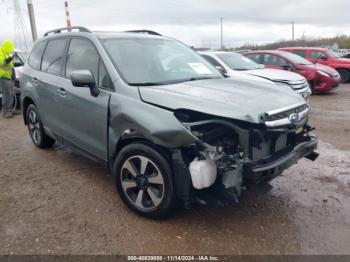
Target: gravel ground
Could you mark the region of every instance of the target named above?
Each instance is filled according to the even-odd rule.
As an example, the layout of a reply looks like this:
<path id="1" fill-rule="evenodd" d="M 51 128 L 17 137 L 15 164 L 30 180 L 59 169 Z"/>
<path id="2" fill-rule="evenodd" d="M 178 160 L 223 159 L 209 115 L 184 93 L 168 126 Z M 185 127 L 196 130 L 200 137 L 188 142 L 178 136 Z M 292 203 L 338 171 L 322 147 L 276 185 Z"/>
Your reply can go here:
<path id="1" fill-rule="evenodd" d="M 47 150 L 40 150 L 34 147 L 20 116 L 10 120 L 0 119 L 0 254 L 180 254 L 350 254 L 350 84 L 341 86 L 335 93 L 312 96 L 311 101 L 312 108 L 311 123 L 317 128 L 316 132 L 320 139 L 319 148 L 320 156 L 315 163 L 304 159 L 271 182 L 274 187 L 269 193 L 264 195 L 251 191 L 245 192 L 239 204 L 233 204 L 225 208 L 196 207 L 189 211 L 179 210 L 169 219 L 161 221 L 154 221 L 139 217 L 127 209 L 116 194 L 111 178 L 108 174 L 108 170 L 60 146 Z"/>

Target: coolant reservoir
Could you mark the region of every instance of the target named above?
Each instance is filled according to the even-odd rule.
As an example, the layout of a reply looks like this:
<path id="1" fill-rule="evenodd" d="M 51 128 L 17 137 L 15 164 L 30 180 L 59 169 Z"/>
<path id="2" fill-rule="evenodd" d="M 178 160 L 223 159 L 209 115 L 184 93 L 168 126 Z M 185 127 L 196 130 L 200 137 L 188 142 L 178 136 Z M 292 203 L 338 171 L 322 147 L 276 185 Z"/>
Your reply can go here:
<path id="1" fill-rule="evenodd" d="M 198 160 L 198 158 L 195 158 L 195 160 L 191 162 L 189 167 L 192 181 L 193 185 L 193 187 L 197 189 L 201 189 L 209 187 L 215 182 L 217 174 L 217 168 L 216 163 L 212 160 Z"/>

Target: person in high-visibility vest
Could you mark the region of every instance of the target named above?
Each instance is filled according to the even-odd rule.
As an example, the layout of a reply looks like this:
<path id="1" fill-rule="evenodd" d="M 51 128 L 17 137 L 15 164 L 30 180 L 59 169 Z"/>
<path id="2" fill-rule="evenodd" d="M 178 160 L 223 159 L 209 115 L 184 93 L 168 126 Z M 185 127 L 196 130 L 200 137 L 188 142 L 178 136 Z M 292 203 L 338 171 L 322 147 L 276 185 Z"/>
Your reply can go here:
<path id="1" fill-rule="evenodd" d="M 12 106 L 14 93 L 13 82 L 13 70 L 14 66 L 13 61 L 13 56 L 10 54 L 15 50 L 14 43 L 9 40 L 5 40 L 0 49 L 0 87 L 2 90 L 2 104 L 3 116 L 6 118 L 13 118 L 12 110 L 13 110 Z"/>

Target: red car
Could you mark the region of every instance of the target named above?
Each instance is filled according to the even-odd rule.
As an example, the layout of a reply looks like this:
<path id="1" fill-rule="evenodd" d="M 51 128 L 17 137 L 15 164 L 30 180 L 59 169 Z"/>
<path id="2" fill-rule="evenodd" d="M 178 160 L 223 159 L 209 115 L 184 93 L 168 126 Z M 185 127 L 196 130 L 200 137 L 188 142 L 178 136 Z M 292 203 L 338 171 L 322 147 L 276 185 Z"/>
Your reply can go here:
<path id="1" fill-rule="evenodd" d="M 333 68 L 338 71 L 341 77 L 341 83 L 349 82 L 350 78 L 350 59 L 346 58 L 341 58 L 339 54 L 338 54 L 332 50 L 324 48 L 304 47 L 287 47 L 286 48 L 282 48 L 278 49 L 286 51 L 291 52 L 302 57 L 303 57 L 311 62 L 316 63 L 323 64 Z"/>
<path id="2" fill-rule="evenodd" d="M 293 54 L 289 52 L 277 50 L 266 50 L 264 51 L 257 51 L 245 52 L 244 55 L 253 60 L 259 64 L 264 64 L 268 68 L 272 68 L 277 69 L 286 70 L 298 73 L 305 77 L 309 83 L 311 89 L 315 92 L 328 92 L 338 87 L 340 82 L 340 76 L 338 72 L 334 69 L 330 67 L 324 65 L 318 64 L 314 64 L 307 60 L 297 55 Z"/>

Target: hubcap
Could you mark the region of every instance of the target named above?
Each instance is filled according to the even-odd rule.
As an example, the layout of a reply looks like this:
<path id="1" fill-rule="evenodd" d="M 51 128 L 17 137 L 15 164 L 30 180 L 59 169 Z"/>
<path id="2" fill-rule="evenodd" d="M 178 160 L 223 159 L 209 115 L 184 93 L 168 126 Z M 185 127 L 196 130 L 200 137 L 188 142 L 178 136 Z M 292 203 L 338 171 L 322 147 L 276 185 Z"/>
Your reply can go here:
<path id="1" fill-rule="evenodd" d="M 30 111 L 28 117 L 29 115 L 28 123 L 29 129 L 31 136 L 34 141 L 35 144 L 40 144 L 41 140 L 41 133 L 39 120 L 36 113 L 34 111 Z"/>
<path id="2" fill-rule="evenodd" d="M 137 208 L 142 209 L 153 209 L 157 207 L 161 202 L 164 196 L 164 182 L 163 177 L 159 169 L 154 162 L 152 162 L 149 158 L 142 156 L 134 156 L 127 159 L 124 163 L 121 169 L 121 180 L 122 188 L 127 197 Z"/>

